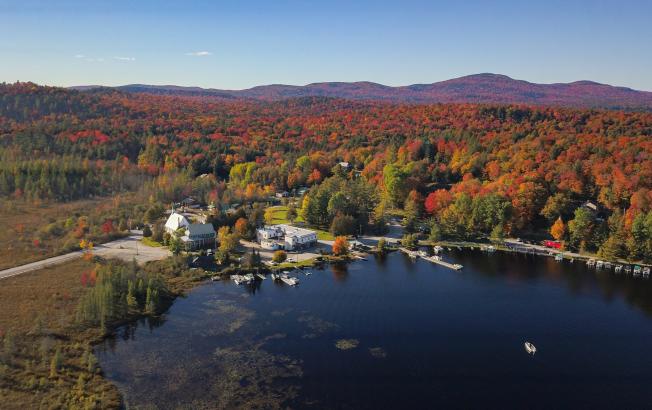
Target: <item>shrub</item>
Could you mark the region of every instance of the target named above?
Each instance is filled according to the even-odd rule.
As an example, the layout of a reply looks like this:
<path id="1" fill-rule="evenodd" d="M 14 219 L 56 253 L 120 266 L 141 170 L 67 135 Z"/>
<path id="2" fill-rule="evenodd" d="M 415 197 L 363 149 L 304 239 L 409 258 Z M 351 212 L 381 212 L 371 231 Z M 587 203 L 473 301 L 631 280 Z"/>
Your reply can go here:
<path id="1" fill-rule="evenodd" d="M 332 247 L 333 251 L 333 254 L 337 256 L 342 256 L 348 254 L 349 249 L 349 245 L 347 240 L 346 237 L 342 236 L 337 236 L 339 237 L 336 237 Z"/>
<path id="2" fill-rule="evenodd" d="M 272 260 L 277 263 L 281 263 L 285 261 L 287 258 L 287 254 L 285 251 L 281 250 L 276 250 L 273 255 Z"/>

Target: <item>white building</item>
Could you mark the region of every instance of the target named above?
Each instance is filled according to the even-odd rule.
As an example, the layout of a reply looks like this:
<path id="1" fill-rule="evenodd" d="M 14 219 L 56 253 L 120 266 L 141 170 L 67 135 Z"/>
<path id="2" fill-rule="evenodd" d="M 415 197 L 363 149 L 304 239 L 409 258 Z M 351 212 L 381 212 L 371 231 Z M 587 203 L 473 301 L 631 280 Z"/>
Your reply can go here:
<path id="1" fill-rule="evenodd" d="M 180 238 L 186 250 L 188 251 L 205 248 L 213 248 L 215 245 L 216 233 L 212 224 L 189 224 L 186 228 L 185 235 Z"/>
<path id="2" fill-rule="evenodd" d="M 262 248 L 273 250 L 279 249 L 292 250 L 304 248 L 314 245 L 317 241 L 317 234 L 313 231 L 308 229 L 300 228 L 289 225 L 282 224 L 280 225 L 267 226 L 257 230 L 257 238 Z"/>
<path id="3" fill-rule="evenodd" d="M 173 212 L 169 217 L 165 224 L 165 231 L 171 235 L 175 235 L 181 229 L 184 235 L 179 238 L 184 246 L 185 250 L 190 251 L 205 248 L 211 248 L 215 246 L 216 233 L 212 225 L 213 224 L 199 223 L 190 223 L 186 217 L 179 213 Z"/>
<path id="4" fill-rule="evenodd" d="M 165 230 L 171 235 L 175 233 L 178 229 L 189 226 L 190 222 L 182 215 L 176 212 L 172 212 L 165 224 Z"/>

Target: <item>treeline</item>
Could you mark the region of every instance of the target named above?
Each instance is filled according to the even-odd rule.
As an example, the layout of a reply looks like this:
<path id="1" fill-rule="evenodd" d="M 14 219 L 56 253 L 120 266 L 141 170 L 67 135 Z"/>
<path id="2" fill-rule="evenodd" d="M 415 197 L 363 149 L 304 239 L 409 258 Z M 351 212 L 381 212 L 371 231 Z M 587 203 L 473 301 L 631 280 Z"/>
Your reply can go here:
<path id="1" fill-rule="evenodd" d="M 52 159 L 32 160 L 13 160 L 4 155 L 0 164 L 0 195 L 18 199 L 68 201 L 95 196 L 107 195 L 125 191 L 135 190 L 141 186 L 146 178 L 134 167 L 123 161 L 91 161 L 77 157 L 57 157 Z"/>
<path id="2" fill-rule="evenodd" d="M 339 174 L 325 180 L 320 184 L 313 187 L 303 199 L 300 212 L 305 221 L 314 226 L 328 229 L 335 235 L 351 235 L 383 231 L 385 226 L 384 212 L 380 203 L 381 199 L 375 187 L 371 185 L 363 178 L 356 178 L 348 179 Z"/>
<path id="3" fill-rule="evenodd" d="M 82 277 L 82 282 L 90 288 L 81 298 L 77 310 L 76 318 L 81 323 L 99 325 L 103 328 L 109 323 L 119 321 L 133 315 L 146 314 L 158 314 L 171 295 L 161 274 L 141 270 L 135 263 L 126 264 L 110 261 L 105 264 L 99 265 L 86 277 Z"/>

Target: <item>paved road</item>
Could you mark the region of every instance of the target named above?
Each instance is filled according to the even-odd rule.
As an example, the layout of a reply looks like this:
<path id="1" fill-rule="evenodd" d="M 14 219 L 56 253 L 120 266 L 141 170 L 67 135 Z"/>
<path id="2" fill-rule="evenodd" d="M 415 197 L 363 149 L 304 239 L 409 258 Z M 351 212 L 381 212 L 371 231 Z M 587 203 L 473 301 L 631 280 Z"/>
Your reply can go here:
<path id="1" fill-rule="evenodd" d="M 129 261 L 135 258 L 138 263 L 142 264 L 149 261 L 164 259 L 172 254 L 166 248 L 145 246 L 141 242 L 142 236 L 133 231 L 131 236 L 102 244 L 95 247 L 93 251 L 94 255 L 101 256 L 107 258 L 118 258 Z M 80 251 L 75 251 L 70 253 L 53 257 L 35 262 L 0 271 L 0 279 L 15 276 L 24 273 L 64 263 L 79 258 L 84 254 Z"/>

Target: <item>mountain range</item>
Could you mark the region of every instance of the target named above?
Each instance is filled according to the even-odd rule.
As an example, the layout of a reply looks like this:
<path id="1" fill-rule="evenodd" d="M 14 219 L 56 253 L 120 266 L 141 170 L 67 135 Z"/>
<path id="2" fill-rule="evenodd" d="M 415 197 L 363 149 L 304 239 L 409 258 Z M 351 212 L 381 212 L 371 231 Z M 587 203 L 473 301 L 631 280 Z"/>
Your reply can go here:
<path id="1" fill-rule="evenodd" d="M 242 90 L 227 90 L 184 86 L 135 84 L 113 87 L 122 91 L 155 94 L 210 97 L 229 100 L 246 99 L 273 101 L 291 98 L 317 96 L 364 100 L 417 103 L 499 103 L 545 105 L 597 108 L 652 110 L 652 92 L 640 91 L 629 88 L 613 86 L 589 81 L 579 81 L 568 83 L 538 84 L 520 80 L 516 80 L 504 75 L 484 73 L 428 84 L 417 84 L 393 87 L 371 82 L 328 82 L 314 83 L 302 86 L 276 84 L 259 86 Z M 94 88 L 98 86 L 79 86 L 74 88 L 83 90 Z"/>

